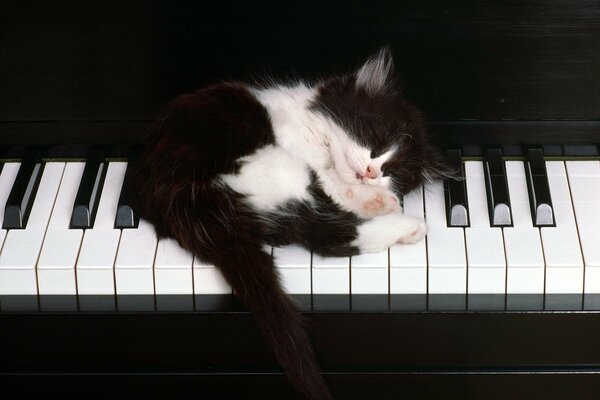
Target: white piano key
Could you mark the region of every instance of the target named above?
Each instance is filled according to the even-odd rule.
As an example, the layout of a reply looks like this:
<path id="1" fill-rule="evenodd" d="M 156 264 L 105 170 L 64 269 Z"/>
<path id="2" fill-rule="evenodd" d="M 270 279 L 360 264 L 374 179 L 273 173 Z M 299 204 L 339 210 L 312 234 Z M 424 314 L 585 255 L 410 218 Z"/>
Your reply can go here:
<path id="1" fill-rule="evenodd" d="M 4 242 L 7 231 L 1 228 L 3 222 L 5 205 L 18 172 L 20 167 L 20 163 L 14 162 L 10 163 L 5 163 L 0 174 L 0 250 Z"/>
<path id="2" fill-rule="evenodd" d="M 413 244 L 407 245 L 394 245 L 389 250 L 390 270 L 389 283 L 390 289 L 390 294 L 427 294 L 427 258 L 426 239 Z M 419 218 L 424 218 L 424 209 L 423 188 L 421 187 L 404 196 L 404 214 Z"/>
<path id="3" fill-rule="evenodd" d="M 464 228 L 446 226 L 445 202 L 442 181 L 437 181 L 432 183 L 428 182 L 425 186 L 425 213 L 428 226 L 427 242 L 428 274 L 428 294 L 466 294 L 467 274 L 467 266 L 464 236 Z"/>
<path id="4" fill-rule="evenodd" d="M 388 279 L 389 273 L 389 255 L 387 250 L 379 253 L 367 253 L 351 257 L 351 294 L 389 294 L 389 289 Z"/>
<path id="5" fill-rule="evenodd" d="M 556 222 L 556 227 L 541 227 L 541 233 L 546 265 L 546 294 L 568 294 L 581 293 L 583 289 L 583 262 L 577 230 L 573 213 L 573 208 L 564 163 L 559 161 L 551 161 L 546 163 Z"/>
<path id="6" fill-rule="evenodd" d="M 505 294 L 506 265 L 502 232 L 501 228 L 490 227 L 484 174 L 483 169 L 483 163 L 479 161 L 466 161 L 465 169 L 468 203 L 470 218 L 470 227 L 465 228 L 465 234 L 468 268 L 468 294 L 492 293 L 497 294 Z"/>
<path id="7" fill-rule="evenodd" d="M 65 168 L 42 248 L 38 264 L 38 282 L 39 294 L 67 294 L 76 295 L 76 281 L 75 266 L 83 235 L 83 229 L 69 229 L 69 222 L 75 199 L 85 164 L 81 162 L 68 162 Z"/>
<path id="8" fill-rule="evenodd" d="M 99 203 L 94 228 L 85 230 L 82 244 L 77 264 L 77 277 L 78 291 L 79 295 L 96 294 L 115 294 L 114 265 L 121 233 L 120 229 L 114 229 L 114 220 L 116 213 L 118 201 L 123 183 L 124 176 L 127 166 L 127 162 L 110 162 L 107 171 Z"/>
<path id="9" fill-rule="evenodd" d="M 220 271 L 213 265 L 205 262 L 196 257 L 195 256 L 193 266 L 194 294 L 199 295 L 209 295 L 232 294 L 232 289 L 225 279 Z"/>
<path id="10" fill-rule="evenodd" d="M 12 228 L 7 234 L 0 258 L 0 294 L 24 294 L 29 295 L 38 294 L 36 270 L 37 262 L 52 209 L 58 190 L 65 165 L 63 162 L 51 162 L 46 163 L 26 228 L 21 230 Z"/>
<path id="11" fill-rule="evenodd" d="M 157 246 L 157 237 L 153 226 L 147 221 L 141 219 L 137 228 L 123 229 L 117 251 L 117 256 L 115 262 L 115 284 L 117 295 L 146 295 L 155 294 L 153 265 L 154 264 Z"/>
<path id="12" fill-rule="evenodd" d="M 289 294 L 294 294 L 311 295 L 311 252 L 297 245 L 290 245 L 283 247 L 277 247 L 273 248 L 273 254 L 274 262 L 279 274 L 284 291 Z"/>
<path id="13" fill-rule="evenodd" d="M 157 295 L 162 294 L 193 294 L 193 275 L 192 271 L 193 259 L 193 255 L 186 250 L 182 249 L 176 241 L 172 239 L 161 239 L 158 243 L 154 265 L 155 283 L 155 291 Z"/>
<path id="14" fill-rule="evenodd" d="M 585 265 L 585 272 L 584 293 L 589 294 L 600 294 L 600 177 L 600 161 L 594 160 L 592 161 L 567 161 L 566 164 L 569 182 L 583 257 Z"/>
<path id="15" fill-rule="evenodd" d="M 507 294 L 544 294 L 544 259 L 539 229 L 533 226 L 524 165 L 523 161 L 506 161 L 507 177 L 513 215 L 513 227 L 507 227 L 503 228 L 507 263 Z"/>
<path id="16" fill-rule="evenodd" d="M 312 266 L 312 282 L 313 294 L 350 294 L 350 273 L 349 269 L 350 261 L 349 257 L 323 257 L 313 253 Z"/>

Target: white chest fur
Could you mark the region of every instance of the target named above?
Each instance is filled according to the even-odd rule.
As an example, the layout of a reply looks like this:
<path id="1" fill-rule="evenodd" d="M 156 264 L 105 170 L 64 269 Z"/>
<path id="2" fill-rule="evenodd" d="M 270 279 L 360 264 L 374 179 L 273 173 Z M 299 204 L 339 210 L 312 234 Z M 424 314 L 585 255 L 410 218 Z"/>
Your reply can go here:
<path id="1" fill-rule="evenodd" d="M 223 182 L 237 192 L 245 195 L 252 206 L 262 211 L 272 211 L 278 206 L 290 200 L 309 200 L 309 195 L 306 187 L 310 184 L 309 168 L 303 161 L 293 156 L 286 150 L 279 146 L 268 145 L 258 150 L 253 154 L 241 159 L 244 164 L 237 175 L 222 175 Z"/>

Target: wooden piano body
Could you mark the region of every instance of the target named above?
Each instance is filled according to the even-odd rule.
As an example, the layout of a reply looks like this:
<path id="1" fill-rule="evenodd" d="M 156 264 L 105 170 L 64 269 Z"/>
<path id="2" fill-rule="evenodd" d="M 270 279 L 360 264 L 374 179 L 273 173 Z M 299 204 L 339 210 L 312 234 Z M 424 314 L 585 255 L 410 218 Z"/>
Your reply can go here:
<path id="1" fill-rule="evenodd" d="M 541 147 L 549 160 L 598 160 L 600 141 L 600 3 L 596 1 L 484 1 L 466 5 L 441 2 L 319 2 L 297 3 L 228 1 L 210 4 L 188 0 L 176 3 L 157 1 L 88 2 L 68 1 L 20 3 L 3 7 L 1 35 L 0 146 L 95 144 L 108 146 L 138 142 L 162 106 L 170 98 L 215 80 L 230 78 L 249 79 L 261 75 L 315 77 L 333 71 L 351 70 L 381 45 L 391 44 L 407 96 L 423 108 L 429 127 L 445 149 L 461 149 L 463 157 L 481 160 L 489 146 L 502 149 L 505 158 L 527 161 L 526 146 Z M 427 307 L 433 298 L 425 294 L 425 308 L 395 310 L 387 294 L 380 309 L 305 310 L 322 367 L 337 399 L 458 398 L 598 398 L 600 394 L 600 318 L 596 297 L 570 292 L 570 307 L 545 307 L 530 309 L 506 309 L 477 309 L 465 294 L 462 308 Z M 295 398 L 250 315 L 232 300 L 229 309 L 217 311 L 190 310 L 92 311 L 79 309 L 19 311 L 2 305 L 0 298 L 0 387 L 26 398 L 70 397 L 150 399 Z"/>

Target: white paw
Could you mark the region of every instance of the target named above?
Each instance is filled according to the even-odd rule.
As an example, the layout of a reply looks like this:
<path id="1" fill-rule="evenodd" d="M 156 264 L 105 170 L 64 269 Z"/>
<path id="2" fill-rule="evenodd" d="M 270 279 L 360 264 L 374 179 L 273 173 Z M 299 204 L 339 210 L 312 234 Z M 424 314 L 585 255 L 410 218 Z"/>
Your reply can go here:
<path id="1" fill-rule="evenodd" d="M 360 252 L 364 253 L 384 251 L 391 246 L 398 243 L 408 244 L 417 242 L 423 238 L 427 231 L 427 226 L 423 220 L 405 215 L 400 212 L 396 212 L 391 214 L 377 217 L 363 223 L 357 228 L 358 236 L 351 244 L 358 247 Z"/>
<path id="2" fill-rule="evenodd" d="M 427 226 L 425 222 L 417 218 L 407 217 L 412 219 L 412 221 L 407 221 L 403 234 L 399 237 L 396 243 L 401 244 L 411 244 L 415 243 L 419 241 L 426 235 L 427 231 Z"/>
<path id="3" fill-rule="evenodd" d="M 362 217 L 369 219 L 378 216 L 389 214 L 401 210 L 398 199 L 393 193 L 388 190 L 369 185 L 354 185 L 348 187 L 345 192 L 345 197 L 344 202 L 350 210 Z"/>

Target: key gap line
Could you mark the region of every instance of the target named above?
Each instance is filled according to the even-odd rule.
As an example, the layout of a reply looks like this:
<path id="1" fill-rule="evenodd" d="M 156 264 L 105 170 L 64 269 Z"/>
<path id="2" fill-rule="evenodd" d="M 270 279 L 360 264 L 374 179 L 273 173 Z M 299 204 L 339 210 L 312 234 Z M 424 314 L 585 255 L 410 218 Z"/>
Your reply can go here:
<path id="1" fill-rule="evenodd" d="M 583 310 L 584 306 L 585 292 L 586 265 L 585 257 L 582 246 L 579 231 L 579 225 L 573 197 L 572 193 L 571 184 L 569 176 L 569 171 L 567 166 L 566 161 L 563 161 L 569 194 L 571 206 L 573 213 L 574 220 L 577 234 L 577 238 L 582 259 L 583 264 L 582 279 L 581 302 L 581 309 Z"/>
<path id="2" fill-rule="evenodd" d="M 507 304 L 508 290 L 507 292 L 508 284 L 508 265 L 507 258 L 506 243 L 505 238 L 504 227 L 501 227 L 502 239 L 504 252 L 505 262 L 505 274 L 504 281 L 505 285 L 504 296 L 504 310 L 507 310 Z M 509 195 L 510 197 L 510 193 L 509 191 Z"/>
<path id="3" fill-rule="evenodd" d="M 77 310 L 80 311 L 80 301 L 78 281 L 78 265 L 79 259 L 81 252 L 82 246 L 85 239 L 86 229 L 83 229 L 83 230 L 80 243 L 78 249 L 73 270 L 75 282 L 76 302 L 77 306 Z"/>
<path id="4" fill-rule="evenodd" d="M 37 301 L 38 311 L 41 311 L 41 306 L 39 288 L 39 271 L 38 266 L 41 255 L 42 250 L 44 245 L 47 233 L 50 223 L 56 204 L 58 196 L 66 168 L 66 164 L 67 163 L 63 162 L 60 180 L 52 204 L 49 217 L 45 227 L 43 236 L 42 241 L 37 254 L 35 265 L 35 271 L 37 296 Z M 43 177 L 43 175 L 40 179 L 40 184 Z M 38 191 L 35 197 L 37 197 Z M 29 217 L 28 222 L 29 224 Z"/>
<path id="5" fill-rule="evenodd" d="M 429 262 L 428 239 L 426 234 L 425 238 L 425 254 L 426 266 L 425 270 L 426 274 L 425 303 L 425 308 L 428 312 L 429 310 L 429 267 L 430 269 Z M 426 202 L 425 200 L 426 196 L 425 190 L 427 190 L 423 184 L 422 189 L 420 194 L 422 203 L 424 220 L 427 221 L 427 217 Z"/>
<path id="6" fill-rule="evenodd" d="M 157 238 L 154 253 L 152 264 L 153 287 L 153 293 L 154 291 L 153 299 L 154 307 L 154 311 L 157 311 L 157 300 L 156 295 L 157 297 L 156 290 L 156 258 L 160 239 Z"/>
<path id="7" fill-rule="evenodd" d="M 118 313 L 119 309 L 119 303 L 117 297 L 118 297 L 116 277 L 116 260 L 118 256 L 120 248 L 120 243 L 122 236 L 123 230 L 119 228 L 119 238 L 117 244 L 117 249 L 114 256 L 112 264 L 113 281 L 115 309 Z"/>

